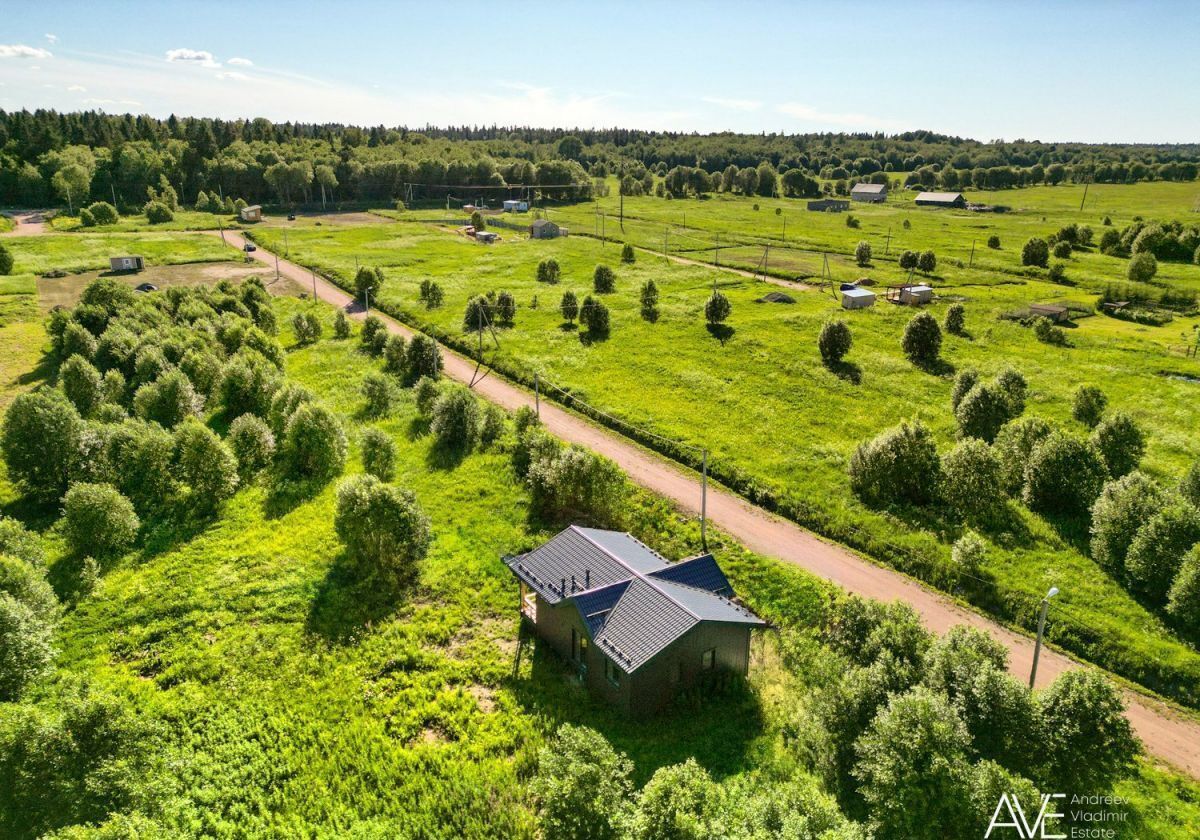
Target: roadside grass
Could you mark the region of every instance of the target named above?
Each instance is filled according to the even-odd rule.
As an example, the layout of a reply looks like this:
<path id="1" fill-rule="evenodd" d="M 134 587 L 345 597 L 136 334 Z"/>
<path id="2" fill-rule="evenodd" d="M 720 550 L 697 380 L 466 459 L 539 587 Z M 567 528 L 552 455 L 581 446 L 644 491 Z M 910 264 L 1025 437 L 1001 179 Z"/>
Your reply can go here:
<path id="1" fill-rule="evenodd" d="M 15 225 L 11 218 L 0 213 L 0 233 L 7 232 L 13 230 Z"/>
<path id="2" fill-rule="evenodd" d="M 201 234 L 166 233 L 129 234 L 117 233 L 90 233 L 74 235 L 50 235 L 8 238 L 6 242 L 14 258 L 14 274 L 41 274 L 56 270 L 71 273 L 108 269 L 109 257 L 134 254 L 143 256 L 148 264 L 176 264 L 228 260 L 231 252 L 217 237 Z"/>
<path id="3" fill-rule="evenodd" d="M 144 213 L 122 216 L 116 224 L 108 225 L 98 225 L 86 228 L 81 225 L 78 216 L 71 216 L 64 213 L 56 215 L 49 223 L 53 230 L 62 232 L 108 233 L 189 231 L 206 230 L 216 230 L 220 225 L 228 229 L 237 229 L 244 226 L 235 215 L 219 215 L 191 210 L 180 209 L 173 212 L 173 221 L 158 223 L 150 223 Z"/>
<path id="4" fill-rule="evenodd" d="M 701 267 L 683 266 L 640 253 L 634 266 L 620 265 L 618 247 L 578 236 L 552 241 L 530 240 L 502 231 L 503 241 L 488 247 L 429 225 L 401 224 L 350 229 L 293 231 L 288 242 L 291 259 L 316 267 L 348 286 L 357 264 L 382 267 L 387 279 L 378 303 L 392 313 L 472 351 L 480 342 L 463 331 L 462 316 L 468 297 L 492 290 L 513 292 L 518 305 L 514 328 L 499 329 L 499 349 L 488 334 L 482 340 L 488 360 L 528 383 L 536 371 L 547 394 L 556 386 L 627 423 L 678 442 L 677 454 L 693 460 L 700 446 L 709 448 L 711 474 L 757 501 L 782 511 L 802 524 L 959 595 L 1013 624 L 1033 628 L 1037 603 L 1051 584 L 1063 590 L 1048 626 L 1049 637 L 1066 649 L 1145 686 L 1194 707 L 1200 700 L 1200 656 L 1087 557 L 1079 523 L 1052 523 L 1010 503 L 1006 529 L 988 534 L 993 543 L 980 581 L 957 578 L 949 562 L 950 547 L 964 525 L 930 510 L 868 508 L 849 492 L 847 462 L 856 444 L 903 420 L 918 416 L 931 426 L 944 450 L 953 445 L 956 430 L 949 402 L 953 372 L 972 366 L 988 377 L 1011 363 L 1029 379 L 1029 414 L 1040 415 L 1081 435 L 1087 431 L 1070 419 L 1072 393 L 1081 382 L 1100 385 L 1114 408 L 1130 412 L 1148 433 L 1147 471 L 1171 485 L 1200 451 L 1191 430 L 1200 422 L 1195 383 L 1159 375 L 1194 371 L 1196 363 L 1166 352 L 1195 318 L 1153 328 L 1097 316 L 1080 320 L 1063 349 L 1037 342 L 1030 329 L 997 316 L 1032 302 L 1061 299 L 1062 288 L 1030 278 L 1015 284 L 964 287 L 945 297 L 966 302 L 969 337 L 945 336 L 942 368 L 932 373 L 910 364 L 900 351 L 900 336 L 914 310 L 882 303 L 866 311 L 844 312 L 826 291 L 793 292 L 795 305 L 759 304 L 753 301 L 776 287 Z M 612 335 L 596 342 L 562 322 L 557 305 L 564 290 L 590 294 L 592 268 L 602 261 L 616 268 L 617 292 L 601 296 L 612 311 Z M 825 368 L 816 349 L 816 334 L 829 317 L 848 320 L 855 342 L 844 366 Z M 728 338 L 716 339 L 705 329 L 702 310 L 714 283 L 734 304 Z M 660 289 L 659 316 L 652 324 L 639 315 L 638 288 L 652 278 Z M 431 311 L 418 301 L 419 283 L 435 279 L 445 292 L 445 306 Z M 557 286 L 536 283 L 538 261 L 551 255 L 561 263 L 563 279 Z M 273 250 L 283 246 L 279 230 L 259 230 L 254 236 Z M 941 319 L 945 301 L 929 309 Z"/>

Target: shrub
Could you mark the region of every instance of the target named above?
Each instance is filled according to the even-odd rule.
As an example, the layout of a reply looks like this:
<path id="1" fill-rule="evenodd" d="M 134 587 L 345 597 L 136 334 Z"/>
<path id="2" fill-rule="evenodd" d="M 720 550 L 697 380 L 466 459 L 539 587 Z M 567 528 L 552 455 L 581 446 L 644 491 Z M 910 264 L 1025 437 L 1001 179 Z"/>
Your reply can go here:
<path id="1" fill-rule="evenodd" d="M 1059 259 L 1065 259 L 1070 258 L 1073 251 L 1072 244 L 1064 240 L 1060 240 L 1054 243 L 1052 251 L 1053 256 Z"/>
<path id="2" fill-rule="evenodd" d="M 347 445 L 345 433 L 337 417 L 326 407 L 310 403 L 299 406 L 287 422 L 281 449 L 281 459 L 287 476 L 300 480 L 326 480 L 341 472 L 344 467 Z"/>
<path id="3" fill-rule="evenodd" d="M 1179 485 L 1179 491 L 1182 497 L 1188 500 L 1195 506 L 1200 508 L 1200 460 L 1196 460 L 1182 478 Z"/>
<path id="4" fill-rule="evenodd" d="M 846 322 L 839 320 L 825 321 L 819 334 L 818 341 L 818 347 L 823 360 L 828 366 L 841 361 L 851 348 L 852 344 L 852 338 L 850 328 Z"/>
<path id="5" fill-rule="evenodd" d="M 113 404 L 114 408 L 120 408 L 118 404 L 123 401 L 126 389 L 126 382 L 124 376 L 117 370 L 109 370 L 102 378 L 102 396 L 105 403 Z M 218 366 L 217 375 L 220 373 Z"/>
<path id="6" fill-rule="evenodd" d="M 59 357 L 68 358 L 74 355 L 79 355 L 86 359 L 91 360 L 96 356 L 99 345 L 95 337 L 79 323 L 71 322 L 64 328 L 58 346 Z"/>
<path id="7" fill-rule="evenodd" d="M 1033 320 L 1033 331 L 1037 340 L 1044 343 L 1057 346 L 1065 346 L 1067 342 L 1065 333 L 1061 328 L 1055 325 L 1050 319 L 1043 316 L 1039 316 Z"/>
<path id="8" fill-rule="evenodd" d="M 243 414 L 235 419 L 229 429 L 227 441 L 237 461 L 239 475 L 244 480 L 256 474 L 270 464 L 274 455 L 276 443 L 275 436 L 268 425 L 260 418 L 252 414 Z"/>
<path id="9" fill-rule="evenodd" d="M 862 240 L 857 243 L 854 253 L 856 262 L 859 266 L 868 266 L 872 258 L 872 249 L 869 242 Z"/>
<path id="10" fill-rule="evenodd" d="M 478 332 L 486 329 L 489 324 L 490 319 L 488 310 L 490 305 L 483 295 L 474 295 L 468 301 L 464 312 L 463 325 L 464 330 L 472 332 Z"/>
<path id="11" fill-rule="evenodd" d="M 58 499 L 67 487 L 74 454 L 77 450 L 83 429 L 83 422 L 74 406 L 62 395 L 54 391 L 38 390 L 18 395 L 13 401 L 5 414 L 0 442 L 10 479 L 20 484 L 27 493 L 43 499 Z"/>
<path id="12" fill-rule="evenodd" d="M 686 840 L 717 836 L 717 823 L 724 824 L 728 817 L 721 809 L 721 790 L 714 782 L 707 771 L 697 763 L 694 757 L 689 757 L 684 763 L 660 767 L 648 781 L 636 798 L 636 805 L 626 825 L 627 836 L 633 840 Z"/>
<path id="13" fill-rule="evenodd" d="M 0 593 L 0 701 L 14 701 L 20 698 L 27 686 L 49 671 L 54 653 L 52 642 L 53 624 L 37 614 L 32 607 L 19 601 L 8 593 Z"/>
<path id="14" fill-rule="evenodd" d="M 1101 453 L 1110 475 L 1117 477 L 1123 476 L 1137 468 L 1146 448 L 1143 434 L 1133 419 L 1125 412 L 1117 412 L 1102 420 L 1097 426 L 1091 436 L 1092 442 Z"/>
<path id="15" fill-rule="evenodd" d="M 16 519 L 5 516 L 0 516 L 0 554 L 7 555 L 11 558 L 22 560 L 29 564 L 33 568 L 41 570 L 46 566 L 45 557 L 40 538 L 28 530 Z"/>
<path id="16" fill-rule="evenodd" d="M 633 264 L 636 260 L 636 253 L 634 248 L 629 242 L 622 245 L 621 256 L 621 262 L 627 264 Z"/>
<path id="17" fill-rule="evenodd" d="M 442 354 L 435 340 L 421 333 L 416 333 L 408 344 L 406 369 L 409 377 L 416 379 L 421 377 L 438 378 L 443 366 Z"/>
<path id="18" fill-rule="evenodd" d="M 192 349 L 187 352 L 180 361 L 180 368 L 192 384 L 198 394 L 209 396 L 213 394 L 220 379 L 222 368 L 221 360 L 216 354 L 208 350 Z M 122 392 L 125 384 L 122 377 L 120 384 Z M 109 371 L 109 374 L 120 374 L 116 371 Z"/>
<path id="19" fill-rule="evenodd" d="M 566 322 L 571 323 L 575 320 L 579 312 L 579 307 L 577 298 L 574 292 L 568 290 L 563 293 L 560 303 L 560 311 L 563 318 Z"/>
<path id="20" fill-rule="evenodd" d="M 602 337 L 607 336 L 610 330 L 610 317 L 608 308 L 603 302 L 587 295 L 582 304 L 580 310 L 580 319 L 587 327 L 589 336 L 596 337 Z"/>
<path id="21" fill-rule="evenodd" d="M 978 383 L 963 397 L 955 411 L 955 415 L 960 437 L 969 438 L 974 437 L 990 443 L 994 441 L 999 431 L 1013 416 L 1013 405 L 1006 391 L 998 383 Z"/>
<path id="22" fill-rule="evenodd" d="M 478 401 L 468 389 L 456 386 L 448 389 L 438 397 L 432 408 L 431 417 L 431 429 L 438 446 L 461 452 L 468 452 L 475 448 L 480 442 L 482 419 Z"/>
<path id="23" fill-rule="evenodd" d="M 1010 414 L 1014 417 L 1024 413 L 1028 388 L 1027 380 L 1018 370 L 1010 366 L 1006 366 L 996 377 L 995 382 L 1005 395 L 1010 405 Z"/>
<path id="24" fill-rule="evenodd" d="M 384 484 L 372 475 L 357 475 L 346 479 L 338 488 L 334 523 L 336 532 L 351 556 L 372 575 L 382 577 L 393 582 L 404 582 L 415 577 L 417 564 L 426 556 L 431 539 L 429 521 L 411 491 Z"/>
<path id="25" fill-rule="evenodd" d="M 1200 544 L 1196 544 L 1183 559 L 1168 594 L 1166 612 L 1178 626 L 1194 638 L 1200 638 Z"/>
<path id="26" fill-rule="evenodd" d="M 560 278 L 560 268 L 558 262 L 553 258 L 547 258 L 538 263 L 536 277 L 537 281 L 550 284 L 555 284 L 559 282 Z"/>
<path id="27" fill-rule="evenodd" d="M 975 437 L 968 437 L 943 457 L 941 464 L 943 496 L 950 505 L 963 516 L 974 519 L 987 519 L 998 507 L 1003 497 L 1000 463 L 988 445 Z"/>
<path id="28" fill-rule="evenodd" d="M 973 368 L 963 368 L 956 374 L 952 388 L 951 395 L 951 402 L 952 408 L 956 410 L 961 403 L 963 399 L 979 381 L 979 376 L 978 371 Z"/>
<path id="29" fill-rule="evenodd" d="M 97 224 L 94 216 L 86 207 L 80 209 L 79 217 L 80 225 L 83 227 L 93 227 Z"/>
<path id="30" fill-rule="evenodd" d="M 272 398 L 267 416 L 272 432 L 277 439 L 282 439 L 288 420 L 302 404 L 313 401 L 313 395 L 305 388 L 297 383 L 286 381 L 275 393 Z"/>
<path id="31" fill-rule="evenodd" d="M 704 311 L 707 323 L 711 325 L 718 325 L 724 323 L 731 313 L 732 307 L 730 302 L 726 296 L 719 291 L 714 291 L 706 303 Z"/>
<path id="32" fill-rule="evenodd" d="M 68 546 L 79 555 L 109 556 L 122 553 L 132 545 L 140 527 L 140 521 L 131 502 L 110 485 L 80 482 L 72 485 L 63 498 L 63 533 Z"/>
<path id="33" fill-rule="evenodd" d="M 910 250 L 905 249 L 899 256 L 898 263 L 902 270 L 909 271 L 917 268 L 919 257 L 918 253 Z"/>
<path id="34" fill-rule="evenodd" d="M 486 446 L 496 441 L 504 432 L 506 415 L 504 411 L 492 403 L 483 403 L 481 407 L 482 415 L 480 438 L 482 443 Z"/>
<path id="35" fill-rule="evenodd" d="M 615 276 L 611 268 L 602 264 L 596 266 L 593 275 L 593 279 L 594 291 L 599 294 L 604 293 L 612 293 L 615 289 Z"/>
<path id="36" fill-rule="evenodd" d="M 424 303 L 428 309 L 433 309 L 441 307 L 444 302 L 444 291 L 441 286 L 437 282 L 426 279 L 422 281 L 419 299 Z"/>
<path id="37" fill-rule="evenodd" d="M 997 435 L 993 447 L 999 459 L 1001 467 L 1001 477 L 1004 488 L 1009 494 L 1015 494 L 1020 492 L 1025 482 L 1025 476 L 1029 462 L 1036 447 L 1051 434 L 1052 428 L 1045 420 L 1035 417 L 1015 419 L 1004 425 Z"/>
<path id="38" fill-rule="evenodd" d="M 64 395 L 75 407 L 81 416 L 86 417 L 104 400 L 103 384 L 100 373 L 93 365 L 81 356 L 76 354 L 67 359 L 60 369 L 59 376 Z"/>
<path id="39" fill-rule="evenodd" d="M 578 446 L 565 447 L 540 447 L 538 456 L 531 461 L 527 476 L 533 507 L 549 520 L 561 522 L 584 522 L 612 526 L 622 522 L 622 506 L 626 496 L 627 488 L 625 476 L 613 462 Z"/>
<path id="40" fill-rule="evenodd" d="M 986 545 L 982 538 L 974 531 L 968 530 L 953 544 L 951 554 L 951 561 L 956 570 L 961 574 L 972 577 L 978 577 L 986 560 L 987 554 Z"/>
<path id="41" fill-rule="evenodd" d="M 653 280 L 648 280 L 642 285 L 639 295 L 642 318 L 652 321 L 656 319 L 658 314 L 658 308 L 659 294 L 657 286 Z"/>
<path id="42" fill-rule="evenodd" d="M 365 401 L 364 412 L 366 416 L 374 418 L 382 417 L 391 413 L 394 407 L 396 394 L 394 385 L 390 377 L 382 373 L 371 372 L 364 377 L 361 389 Z"/>
<path id="43" fill-rule="evenodd" d="M 365 300 L 368 294 L 378 300 L 385 281 L 384 273 L 377 267 L 359 266 L 354 278 L 354 293 L 356 298 Z"/>
<path id="44" fill-rule="evenodd" d="M 376 348 L 380 346 L 381 341 L 386 342 L 387 328 L 382 319 L 374 315 L 368 315 L 364 320 L 360 336 L 361 348 L 372 355 L 376 355 Z"/>
<path id="45" fill-rule="evenodd" d="M 47 621 L 52 621 L 57 617 L 59 604 L 54 591 L 46 580 L 44 570 L 35 567 L 25 560 L 16 557 L 0 554 L 0 596 L 6 595 L 26 606 L 38 617 Z"/>
<path id="46" fill-rule="evenodd" d="M 1028 240 L 1022 248 L 1022 264 L 1026 266 L 1036 266 L 1045 268 L 1048 264 L 1050 254 L 1049 251 L 1049 246 L 1045 239 L 1035 237 Z"/>
<path id="47" fill-rule="evenodd" d="M 351 333 L 351 326 L 344 310 L 339 308 L 335 316 L 334 325 L 334 336 L 338 339 L 345 339 L 350 337 Z"/>
<path id="48" fill-rule="evenodd" d="M 1070 789 L 1108 791 L 1117 780 L 1132 772 L 1139 746 L 1124 712 L 1124 704 L 1117 688 L 1096 670 L 1089 668 L 1068 671 L 1057 678 L 1050 687 L 1037 696 L 1037 705 L 1042 720 L 1043 748 L 1046 764 L 1038 780 L 1046 789 L 1061 791 Z"/>
<path id="49" fill-rule="evenodd" d="M 935 253 L 929 249 L 921 253 L 918 258 L 917 268 L 924 274 L 931 274 L 936 270 L 937 261 Z"/>
<path id="50" fill-rule="evenodd" d="M 119 215 L 117 210 L 111 203 L 100 201 L 89 205 L 86 209 L 91 213 L 97 225 L 110 225 L 119 223 Z"/>
<path id="51" fill-rule="evenodd" d="M 133 399 L 135 413 L 143 419 L 158 423 L 168 429 L 173 428 L 187 418 L 198 414 L 203 404 L 203 400 L 196 392 L 187 376 L 179 370 L 172 370 L 165 373 L 155 381 L 141 386 L 136 392 Z"/>
<path id="52" fill-rule="evenodd" d="M 196 420 L 192 419 L 182 424 L 175 433 L 173 466 L 176 479 L 191 490 L 189 501 L 191 509 L 201 514 L 211 513 L 225 500 L 233 495 L 238 485 L 238 461 L 230 450 L 213 431 Z"/>
<path id="53" fill-rule="evenodd" d="M 1044 512 L 1076 515 L 1086 513 L 1099 495 L 1108 476 L 1102 457 L 1090 442 L 1055 432 L 1046 437 L 1032 452 L 1027 466 L 1023 500 L 1030 509 Z"/>
<path id="54" fill-rule="evenodd" d="M 1049 266 L 1047 274 L 1047 280 L 1053 283 L 1060 284 L 1065 281 L 1066 273 L 1065 264 L 1060 262 L 1055 262 Z"/>
<path id="55" fill-rule="evenodd" d="M 1157 274 L 1157 260 L 1151 252 L 1142 252 L 1134 255 L 1130 261 L 1127 272 L 1128 279 L 1132 282 L 1147 283 Z"/>
<path id="56" fill-rule="evenodd" d="M 1098 388 L 1091 385 L 1082 385 L 1074 393 L 1072 413 L 1074 418 L 1088 427 L 1098 426 L 1107 405 L 1107 396 Z"/>
<path id="57" fill-rule="evenodd" d="M 860 220 L 851 214 L 847 214 L 845 218 L 845 223 L 848 228 L 857 229 L 861 227 Z M 755 208 L 757 211 L 757 206 Z"/>
<path id="58" fill-rule="evenodd" d="M 174 450 L 172 435 L 156 424 L 142 421 L 128 420 L 113 429 L 105 448 L 104 460 L 115 468 L 111 473 L 112 481 L 119 491 L 132 502 L 139 515 L 160 508 L 172 497 L 174 489 L 171 467 Z"/>
<path id="59" fill-rule="evenodd" d="M 516 304 L 514 296 L 509 291 L 501 291 L 496 297 L 494 308 L 496 318 L 500 324 L 507 326 L 512 326 L 515 320 Z"/>
<path id="60" fill-rule="evenodd" d="M 159 201 L 150 201 L 145 205 L 144 210 L 147 220 L 151 224 L 159 224 L 173 221 L 174 217 L 173 213 L 167 205 Z"/>
<path id="61" fill-rule="evenodd" d="M 998 235 L 989 235 L 987 242 L 987 247 L 993 249 L 1000 249 L 1001 245 L 1000 239 Z"/>
<path id="62" fill-rule="evenodd" d="M 1185 501 L 1176 501 L 1159 510 L 1139 528 L 1128 550 L 1125 564 L 1128 578 L 1136 589 L 1157 604 L 1163 604 L 1181 565 L 1184 556 L 1200 539 L 1200 511 Z"/>
<path id="63" fill-rule="evenodd" d="M 1142 473 L 1134 471 L 1107 482 L 1091 510 L 1091 557 L 1113 576 L 1123 576 L 1126 557 L 1130 546 L 1139 528 L 1159 512 L 1166 501 L 1166 495 L 1156 483 Z"/>
<path id="64" fill-rule="evenodd" d="M 538 811 L 540 829 L 545 837 L 582 840 L 618 840 L 625 835 L 624 816 L 631 802 L 633 765 L 623 753 L 617 753 L 601 734 L 589 728 L 563 724 L 556 733 L 552 742 L 539 750 L 537 771 L 529 786 Z"/>
<path id="65" fill-rule="evenodd" d="M 378 428 L 371 427 L 363 431 L 360 440 L 360 444 L 363 464 L 365 472 L 384 482 L 390 482 L 394 476 L 396 464 L 396 445 L 390 436 Z"/>
<path id="66" fill-rule="evenodd" d="M 223 371 L 219 387 L 220 400 L 228 416 L 238 416 L 245 413 L 253 413 L 264 417 L 271 403 L 271 399 L 279 385 L 280 377 L 278 370 L 262 356 L 254 353 L 240 353 L 227 363 Z"/>
<path id="67" fill-rule="evenodd" d="M 913 317 L 906 326 L 902 341 L 902 348 L 910 360 L 918 364 L 929 364 L 938 359 L 942 340 L 941 330 L 933 316 L 927 312 L 921 312 Z"/>
<path id="68" fill-rule="evenodd" d="M 851 489 L 863 499 L 879 504 L 906 502 L 920 505 L 932 501 L 937 495 L 941 478 L 940 462 L 932 432 L 919 420 L 914 420 L 885 431 L 870 441 L 862 443 L 857 447 L 850 460 L 849 473 Z"/>
<path id="69" fill-rule="evenodd" d="M 322 326 L 316 315 L 310 312 L 297 312 L 292 319 L 292 326 L 298 344 L 303 345 L 313 343 L 321 338 Z"/>
<path id="70" fill-rule="evenodd" d="M 947 310 L 944 321 L 944 327 L 947 333 L 961 336 L 965 334 L 965 309 L 962 304 L 956 303 L 950 306 Z"/>
<path id="71" fill-rule="evenodd" d="M 422 377 L 416 381 L 413 389 L 414 393 L 414 398 L 418 412 L 423 418 L 431 415 L 434 404 L 443 391 L 443 385 L 439 381 L 426 377 Z"/>

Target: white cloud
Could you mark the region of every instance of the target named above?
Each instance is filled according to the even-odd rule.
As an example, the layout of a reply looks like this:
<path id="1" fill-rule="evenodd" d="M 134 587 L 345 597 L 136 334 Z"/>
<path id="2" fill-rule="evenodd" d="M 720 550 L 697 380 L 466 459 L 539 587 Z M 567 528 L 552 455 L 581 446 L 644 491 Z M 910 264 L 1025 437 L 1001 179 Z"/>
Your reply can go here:
<path id="1" fill-rule="evenodd" d="M 129 99 L 92 98 L 88 98 L 81 101 L 85 104 L 97 106 L 102 108 L 106 106 L 134 107 L 140 107 L 142 103 L 138 101 Z"/>
<path id="2" fill-rule="evenodd" d="M 52 45 L 56 43 L 58 39 L 57 35 L 50 33 L 45 33 L 44 38 Z"/>
<path id="3" fill-rule="evenodd" d="M 52 54 L 47 50 L 22 44 L 18 44 L 8 45 L 0 44 L 0 58 L 27 58 L 42 59 L 51 58 Z"/>
<path id="4" fill-rule="evenodd" d="M 68 92 L 86 92 L 87 88 L 81 85 L 74 84 L 67 87 Z"/>
<path id="5" fill-rule="evenodd" d="M 195 50 L 186 48 L 170 49 L 166 53 L 166 61 L 172 63 L 179 62 L 195 64 L 199 66 L 213 68 L 222 66 L 215 59 L 211 52 L 203 50 Z"/>
<path id="6" fill-rule="evenodd" d="M 240 57 L 229 58 L 228 63 L 229 65 L 240 66 L 247 66 L 245 67 L 253 66 L 253 62 L 248 59 Z"/>
<path id="7" fill-rule="evenodd" d="M 737 111 L 748 112 L 758 110 L 762 105 L 761 101 L 745 99 L 737 99 L 717 97 L 702 97 L 702 101 L 724 108 Z"/>
<path id="8" fill-rule="evenodd" d="M 903 127 L 899 121 L 855 112 L 833 112 L 825 111 L 799 103 L 784 103 L 776 106 L 776 111 L 806 123 L 865 129 L 893 129 Z"/>
<path id="9" fill-rule="evenodd" d="M 250 78 L 243 73 L 231 71 L 225 71 L 216 74 L 216 78 L 224 80 L 247 80 Z"/>

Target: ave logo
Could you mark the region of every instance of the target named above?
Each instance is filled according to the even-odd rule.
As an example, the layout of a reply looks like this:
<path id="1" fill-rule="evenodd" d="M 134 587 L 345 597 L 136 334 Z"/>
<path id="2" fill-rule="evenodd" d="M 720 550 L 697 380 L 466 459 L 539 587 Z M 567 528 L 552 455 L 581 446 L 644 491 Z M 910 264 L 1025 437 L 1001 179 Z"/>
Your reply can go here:
<path id="1" fill-rule="evenodd" d="M 1047 834 L 1047 819 L 1052 818 L 1062 818 L 1065 814 L 1049 810 L 1051 799 L 1064 799 L 1066 794 L 1041 794 L 1041 805 L 1032 824 L 1015 794 L 1003 793 L 996 807 L 984 838 L 990 838 L 997 829 L 1010 828 L 1016 831 L 1016 837 L 1022 840 L 1062 840 L 1068 836 L 1064 834 Z M 998 837 L 1013 836 L 1005 833 L 998 833 Z"/>

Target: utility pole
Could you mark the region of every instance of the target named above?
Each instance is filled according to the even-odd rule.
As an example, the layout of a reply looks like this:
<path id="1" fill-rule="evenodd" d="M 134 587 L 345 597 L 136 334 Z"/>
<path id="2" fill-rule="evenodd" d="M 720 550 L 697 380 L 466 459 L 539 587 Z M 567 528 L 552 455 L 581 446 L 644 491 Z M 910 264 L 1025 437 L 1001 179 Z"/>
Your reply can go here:
<path id="1" fill-rule="evenodd" d="M 786 214 L 782 218 L 782 241 L 786 243 Z"/>
<path id="2" fill-rule="evenodd" d="M 280 278 L 279 258 L 277 254 L 275 254 L 276 281 L 278 282 Z"/>
<path id="3" fill-rule="evenodd" d="M 885 246 L 885 257 L 889 253 L 890 249 L 891 230 L 891 226 L 889 226 L 887 234 L 887 240 Z"/>
<path id="4" fill-rule="evenodd" d="M 624 196 L 623 192 L 620 192 L 620 197 L 619 201 L 620 211 L 619 222 L 621 231 L 624 232 L 623 221 L 623 208 Z"/>
<path id="5" fill-rule="evenodd" d="M 1090 185 L 1090 180 L 1085 183 L 1085 188 L 1082 200 L 1081 199 L 1080 212 L 1083 211 L 1086 200 L 1088 189 Z"/>
<path id="6" fill-rule="evenodd" d="M 975 251 L 976 240 L 973 238 L 971 249 L 969 263 L 969 267 L 973 267 L 973 259 Z"/>
<path id="7" fill-rule="evenodd" d="M 764 283 L 767 279 L 768 273 L 767 274 L 769 255 L 769 244 L 765 246 L 763 261 L 763 275 Z"/>
<path id="8" fill-rule="evenodd" d="M 313 288 L 313 298 L 315 302 L 317 299 L 317 288 L 315 270 L 310 268 L 310 271 L 312 276 Z"/>
<path id="9" fill-rule="evenodd" d="M 716 235 L 716 246 L 714 252 L 714 265 L 720 266 L 719 265 L 720 236 L 719 231 Z"/>
<path id="10" fill-rule="evenodd" d="M 284 232 L 285 244 L 285 257 L 288 257 L 290 255 L 290 251 L 288 247 L 288 236 L 286 228 Z"/>
<path id="11" fill-rule="evenodd" d="M 1049 599 L 1055 596 L 1059 591 L 1057 587 L 1051 587 L 1046 596 L 1042 599 L 1035 646 L 1029 683 L 1031 691 L 1034 687 L 1039 657 L 1042 644 L 1044 629 L 1049 603 Z"/>
<path id="12" fill-rule="evenodd" d="M 534 376 L 535 396 L 535 416 L 540 420 L 540 390 L 539 375 L 535 372 Z"/>
<path id="13" fill-rule="evenodd" d="M 364 290 L 364 300 L 365 298 L 364 307 L 364 312 L 369 312 L 369 294 L 372 287 L 366 287 Z"/>
<path id="14" fill-rule="evenodd" d="M 664 241 L 663 252 L 664 260 L 668 260 L 668 250 L 669 224 L 664 228 Z"/>
<path id="15" fill-rule="evenodd" d="M 702 453 L 702 488 L 701 511 L 701 531 L 702 547 L 707 551 L 706 528 L 706 510 L 707 488 L 707 468 L 708 452 L 705 448 Z"/>

